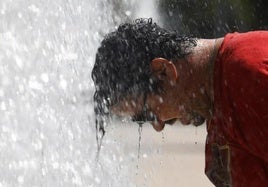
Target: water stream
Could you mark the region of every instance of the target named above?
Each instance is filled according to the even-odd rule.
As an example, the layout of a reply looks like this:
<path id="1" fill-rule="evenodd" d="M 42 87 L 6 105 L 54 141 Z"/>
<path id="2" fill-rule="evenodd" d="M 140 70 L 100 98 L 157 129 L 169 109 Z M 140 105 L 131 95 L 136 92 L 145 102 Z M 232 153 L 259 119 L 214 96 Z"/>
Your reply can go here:
<path id="1" fill-rule="evenodd" d="M 94 87 L 90 74 L 92 69 L 97 48 L 104 35 L 115 28 L 120 22 L 143 15 L 137 12 L 141 5 L 136 0 L 128 1 L 124 0 L 120 1 L 104 0 L 100 1 L 90 0 L 29 0 L 25 1 L 19 0 L 2 0 L 0 4 L 0 144 L 0 186 L 131 186 L 131 182 L 121 165 L 128 165 L 114 153 L 119 149 L 116 145 L 110 150 L 108 145 L 101 153 L 99 163 L 95 163 L 96 147 L 95 131 L 92 98 Z M 109 145 L 110 140 L 106 140 L 105 144 Z"/>

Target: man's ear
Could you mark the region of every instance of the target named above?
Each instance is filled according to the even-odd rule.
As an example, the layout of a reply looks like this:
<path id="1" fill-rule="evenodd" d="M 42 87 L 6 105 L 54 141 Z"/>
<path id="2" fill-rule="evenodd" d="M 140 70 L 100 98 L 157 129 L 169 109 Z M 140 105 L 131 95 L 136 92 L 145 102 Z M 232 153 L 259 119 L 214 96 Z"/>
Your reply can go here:
<path id="1" fill-rule="evenodd" d="M 151 65 L 151 69 L 153 73 L 153 75 L 159 79 L 160 80 L 165 80 L 172 81 L 172 82 L 176 81 L 178 76 L 177 74 L 177 70 L 175 66 L 172 62 L 167 60 L 168 59 L 162 58 L 156 58 L 152 60 Z"/>

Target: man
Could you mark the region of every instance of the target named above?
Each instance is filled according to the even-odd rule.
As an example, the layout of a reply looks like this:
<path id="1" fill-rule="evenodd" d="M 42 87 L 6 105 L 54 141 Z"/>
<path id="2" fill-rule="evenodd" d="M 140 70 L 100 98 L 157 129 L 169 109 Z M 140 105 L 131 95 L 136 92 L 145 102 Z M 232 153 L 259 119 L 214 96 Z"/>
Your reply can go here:
<path id="1" fill-rule="evenodd" d="M 245 187 L 268 186 L 268 128 L 268 31 L 259 31 L 240 34 L 239 33 L 227 34 L 224 38 L 212 39 L 198 39 L 180 36 L 176 33 L 163 29 L 149 19 L 140 19 L 131 24 L 120 25 L 117 31 L 108 34 L 102 42 L 96 56 L 96 61 L 92 73 L 92 77 L 96 86 L 96 91 L 94 96 L 97 121 L 101 124 L 104 118 L 111 115 L 126 116 L 139 123 L 150 122 L 156 131 L 161 131 L 166 124 L 172 124 L 177 120 L 186 125 L 190 124 L 201 125 L 206 119 L 208 132 L 206 144 L 206 174 L 215 186 L 226 186 Z M 100 125 L 100 130 L 104 128 Z"/>

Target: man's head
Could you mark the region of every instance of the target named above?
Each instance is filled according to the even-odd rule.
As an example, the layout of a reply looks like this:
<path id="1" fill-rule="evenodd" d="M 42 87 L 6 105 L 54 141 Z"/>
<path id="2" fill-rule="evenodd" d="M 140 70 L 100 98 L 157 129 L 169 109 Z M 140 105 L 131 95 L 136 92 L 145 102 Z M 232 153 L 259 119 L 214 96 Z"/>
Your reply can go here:
<path id="1" fill-rule="evenodd" d="M 171 61 L 175 61 L 188 55 L 196 44 L 196 40 L 191 38 L 180 36 L 175 32 L 166 30 L 160 27 L 150 19 L 139 19 L 132 23 L 127 23 L 120 25 L 116 31 L 107 35 L 102 42 L 97 52 L 95 64 L 92 73 L 92 77 L 96 87 L 96 91 L 94 96 L 95 106 L 95 112 L 99 115 L 106 115 L 111 112 L 110 108 L 122 100 L 136 102 L 136 98 L 144 98 L 149 93 L 158 93 L 162 91 L 162 88 L 160 84 L 161 80 L 156 76 L 152 69 L 152 63 L 155 58 L 163 58 Z M 141 109 L 147 109 L 143 105 Z M 157 65 L 153 67 L 157 68 Z"/>

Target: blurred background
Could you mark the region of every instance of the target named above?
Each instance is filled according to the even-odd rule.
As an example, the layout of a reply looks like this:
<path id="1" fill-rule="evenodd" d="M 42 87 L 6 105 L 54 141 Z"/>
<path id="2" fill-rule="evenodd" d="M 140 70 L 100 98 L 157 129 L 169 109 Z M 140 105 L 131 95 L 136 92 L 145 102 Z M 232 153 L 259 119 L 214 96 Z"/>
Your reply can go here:
<path id="1" fill-rule="evenodd" d="M 104 35 L 116 29 L 120 23 L 133 20 L 142 17 L 151 17 L 160 25 L 168 29 L 177 30 L 183 35 L 191 35 L 195 37 L 210 38 L 223 36 L 227 33 L 237 31 L 241 32 L 259 29 L 268 29 L 267 1 L 263 0 L 176 0 L 73 0 L 0 0 L 0 187 L 23 186 L 94 186 L 110 187 L 153 186 L 212 186 L 204 174 L 204 147 L 206 135 L 205 125 L 197 128 L 192 126 L 184 127 L 179 123 L 173 126 L 169 126 L 161 133 L 156 133 L 148 123 L 140 130 L 135 123 L 115 121 L 105 127 L 107 131 L 99 157 L 96 159 L 97 149 L 92 99 L 95 88 L 91 78 L 91 71 L 94 63 L 96 51 Z"/>
<path id="2" fill-rule="evenodd" d="M 233 31 L 243 32 L 253 30 L 268 29 L 268 2 L 264 0 L 212 0 L 214 1 L 206 0 L 159 0 L 158 8 L 161 16 L 162 22 L 165 27 L 170 29 L 177 30 L 182 33 L 202 38 L 210 38 L 219 37 L 229 32 L 235 32 Z"/>

